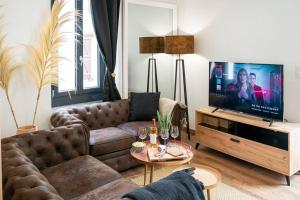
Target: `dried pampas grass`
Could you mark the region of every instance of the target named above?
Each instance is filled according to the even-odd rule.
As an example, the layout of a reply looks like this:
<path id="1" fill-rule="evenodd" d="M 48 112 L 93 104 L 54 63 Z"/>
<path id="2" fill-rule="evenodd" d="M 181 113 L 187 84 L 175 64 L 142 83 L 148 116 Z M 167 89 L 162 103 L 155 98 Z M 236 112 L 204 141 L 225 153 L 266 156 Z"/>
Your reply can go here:
<path id="1" fill-rule="evenodd" d="M 13 73 L 15 72 L 18 67 L 18 65 L 13 62 L 13 57 L 11 52 L 12 48 L 7 47 L 5 44 L 5 34 L 2 32 L 3 28 L 3 17 L 0 17 L 0 86 L 4 91 L 8 102 L 10 107 L 11 112 L 13 116 L 16 127 L 18 128 L 18 124 L 16 118 L 11 102 L 9 95 L 9 86 Z"/>
<path id="2" fill-rule="evenodd" d="M 39 42 L 37 46 L 27 45 L 26 46 L 30 53 L 30 58 L 27 64 L 27 68 L 29 73 L 32 77 L 35 83 L 37 90 L 37 95 L 33 118 L 32 125 L 35 125 L 36 116 L 42 88 L 48 85 L 58 85 L 58 71 L 59 63 L 66 58 L 63 58 L 59 53 L 59 48 L 65 41 L 66 43 L 67 38 L 72 33 L 66 33 L 62 31 L 62 27 L 67 23 L 73 20 L 75 13 L 70 11 L 68 12 L 63 12 L 63 8 L 67 5 L 65 0 L 55 0 L 54 5 L 53 3 L 51 14 L 45 27 L 40 34 Z"/>

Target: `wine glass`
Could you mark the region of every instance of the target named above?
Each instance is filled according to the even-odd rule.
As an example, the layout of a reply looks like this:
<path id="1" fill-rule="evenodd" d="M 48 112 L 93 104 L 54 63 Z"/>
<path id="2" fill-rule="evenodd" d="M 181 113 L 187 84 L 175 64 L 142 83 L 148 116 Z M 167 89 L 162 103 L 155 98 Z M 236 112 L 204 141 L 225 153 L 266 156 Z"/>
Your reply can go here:
<path id="1" fill-rule="evenodd" d="M 163 129 L 160 131 L 160 135 L 161 137 L 164 141 L 164 145 L 166 145 L 166 141 L 169 137 L 169 131 L 167 129 Z"/>
<path id="2" fill-rule="evenodd" d="M 174 140 L 174 145 L 179 152 L 180 150 L 179 146 L 177 146 L 176 141 L 176 139 L 179 135 L 179 130 L 178 126 L 174 126 L 174 124 L 171 128 L 171 136 Z"/>
<path id="3" fill-rule="evenodd" d="M 142 141 L 142 143 L 144 139 L 145 140 L 147 138 L 148 132 L 146 127 L 140 127 L 138 130 L 138 136 Z"/>
<path id="4" fill-rule="evenodd" d="M 179 130 L 178 126 L 173 126 L 172 125 L 171 129 L 170 133 L 171 131 L 171 136 L 174 140 L 174 144 L 176 139 L 179 135 Z"/>

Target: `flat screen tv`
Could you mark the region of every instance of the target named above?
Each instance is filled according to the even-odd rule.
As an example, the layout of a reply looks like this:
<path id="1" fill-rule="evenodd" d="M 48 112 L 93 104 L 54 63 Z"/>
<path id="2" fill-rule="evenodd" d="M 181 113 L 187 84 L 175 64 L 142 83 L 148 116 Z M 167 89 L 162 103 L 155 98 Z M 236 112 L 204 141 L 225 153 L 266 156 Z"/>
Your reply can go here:
<path id="1" fill-rule="evenodd" d="M 283 65 L 267 64 L 231 63 L 233 62 L 210 62 L 209 95 L 209 105 L 218 108 L 227 109 L 245 113 L 258 116 L 266 119 L 283 120 L 283 110 L 284 106 L 283 101 Z"/>

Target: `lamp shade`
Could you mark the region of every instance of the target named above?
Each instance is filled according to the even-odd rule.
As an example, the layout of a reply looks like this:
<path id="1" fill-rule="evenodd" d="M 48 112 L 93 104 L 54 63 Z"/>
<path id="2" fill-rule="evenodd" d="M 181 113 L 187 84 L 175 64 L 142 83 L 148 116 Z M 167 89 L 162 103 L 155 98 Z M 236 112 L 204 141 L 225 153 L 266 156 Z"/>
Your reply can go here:
<path id="1" fill-rule="evenodd" d="M 192 35 L 179 35 L 177 36 L 166 36 L 165 39 L 165 53 L 170 54 L 190 54 L 194 53 L 194 36 Z"/>
<path id="2" fill-rule="evenodd" d="M 140 37 L 139 40 L 139 45 L 140 53 L 164 53 L 164 37 Z"/>

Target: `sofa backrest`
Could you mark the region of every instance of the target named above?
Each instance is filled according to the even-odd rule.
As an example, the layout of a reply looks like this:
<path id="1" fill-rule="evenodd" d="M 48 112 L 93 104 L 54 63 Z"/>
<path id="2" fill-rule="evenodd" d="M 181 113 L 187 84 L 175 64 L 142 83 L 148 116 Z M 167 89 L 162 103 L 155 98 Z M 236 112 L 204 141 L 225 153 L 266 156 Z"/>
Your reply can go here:
<path id="1" fill-rule="evenodd" d="M 120 100 L 112 102 L 103 102 L 92 104 L 82 105 L 78 105 L 67 108 L 60 109 L 52 115 L 51 120 L 52 125 L 56 127 L 70 121 L 70 116 L 77 118 L 81 120 L 92 130 L 109 127 L 113 127 L 128 121 L 129 109 L 129 100 L 125 99 L 124 100 Z"/>
<path id="2" fill-rule="evenodd" d="M 2 139 L 1 142 L 2 146 L 1 150 L 2 156 L 2 169 L 3 193 L 4 199 L 13 199 L 18 200 L 25 199 L 48 200 L 52 199 L 63 200 L 52 185 L 48 181 L 45 176 L 40 173 L 40 170 L 50 167 L 82 155 L 87 155 L 89 152 L 89 147 L 88 143 L 89 137 L 89 131 L 81 124 L 74 124 L 67 126 L 61 126 L 50 131 L 42 130 L 31 133 L 18 135 L 11 137 Z"/>
<path id="3" fill-rule="evenodd" d="M 49 131 L 43 130 L 38 131 L 31 133 L 18 135 L 11 137 L 2 139 L 2 144 L 3 146 L 11 144 L 15 146 L 26 155 L 36 167 L 40 170 L 56 165 L 65 161 L 70 160 L 79 156 L 86 155 L 89 153 L 89 132 L 82 125 L 78 124 L 67 126 L 62 126 Z M 2 151 L 2 155 L 6 153 L 5 151 Z"/>

